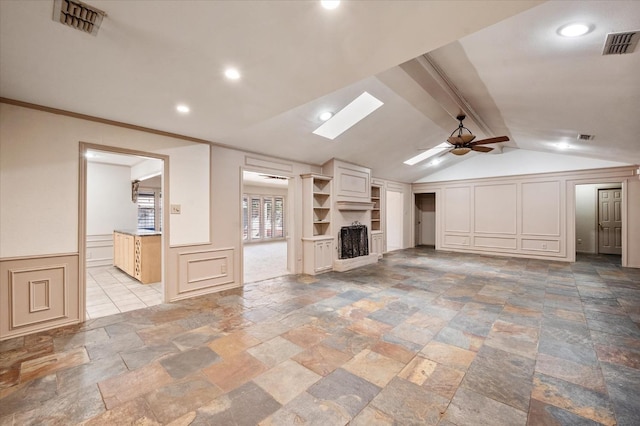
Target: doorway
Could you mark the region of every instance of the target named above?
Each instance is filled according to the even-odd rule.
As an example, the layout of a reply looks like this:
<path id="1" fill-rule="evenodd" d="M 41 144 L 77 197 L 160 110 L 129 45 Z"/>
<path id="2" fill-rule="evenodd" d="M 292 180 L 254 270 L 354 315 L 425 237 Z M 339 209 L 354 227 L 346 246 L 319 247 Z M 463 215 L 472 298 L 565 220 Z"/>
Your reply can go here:
<path id="1" fill-rule="evenodd" d="M 575 186 L 576 199 L 575 203 L 576 211 L 575 223 L 576 253 L 622 255 L 623 240 L 622 204 L 623 200 L 620 183 L 608 183 L 606 184 L 579 184 Z"/>
<path id="2" fill-rule="evenodd" d="M 153 154 L 131 152 L 114 148 L 81 144 L 83 159 L 81 173 L 82 196 L 81 205 L 82 216 L 79 248 L 81 248 L 81 276 L 84 281 L 84 303 L 85 319 L 92 319 L 156 305 L 164 302 L 164 240 L 168 230 L 163 192 L 165 177 L 165 158 L 154 158 Z"/>
<path id="3" fill-rule="evenodd" d="M 242 226 L 243 264 L 243 274 L 245 283 L 260 281 L 289 274 L 288 255 L 288 235 L 287 228 L 289 220 L 288 208 L 289 188 L 289 177 L 249 171 L 242 171 Z"/>
<path id="4" fill-rule="evenodd" d="M 434 193 L 415 194 L 415 238 L 416 246 L 422 245 L 435 247 L 436 241 L 436 194 Z"/>

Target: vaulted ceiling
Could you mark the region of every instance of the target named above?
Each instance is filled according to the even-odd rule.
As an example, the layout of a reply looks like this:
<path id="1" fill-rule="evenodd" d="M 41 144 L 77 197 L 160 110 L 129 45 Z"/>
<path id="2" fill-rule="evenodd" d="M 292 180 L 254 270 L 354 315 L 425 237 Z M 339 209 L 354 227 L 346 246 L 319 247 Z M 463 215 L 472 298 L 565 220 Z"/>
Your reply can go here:
<path id="1" fill-rule="evenodd" d="M 640 1 L 612 1 L 469 1 L 343 1 L 336 10 L 324 10 L 318 1 L 88 1 L 108 14 L 95 37 L 52 21 L 53 1 L 0 1 L 0 97 L 179 134 L 260 153 L 319 165 L 334 157 L 371 167 L 377 177 L 411 182 L 474 158 L 472 167 L 482 167 L 482 156 L 502 155 L 500 147 L 489 154 L 471 153 L 460 158 L 447 153 L 437 168 L 426 161 L 409 167 L 403 161 L 444 141 L 458 124 L 454 117 L 461 111 L 469 115 L 465 123 L 479 137 L 509 135 L 504 152 L 514 149 L 549 152 L 631 164 L 640 164 L 640 121 L 636 118 L 640 107 L 640 53 L 601 55 L 607 33 L 640 30 Z M 321 124 L 319 114 L 324 110 L 338 111 L 366 90 L 385 104 L 333 141 L 311 133 Z M 556 31 L 563 25 L 577 20 L 591 24 L 591 32 L 579 38 L 561 38 Z M 243 76 L 237 81 L 226 80 L 223 73 L 227 66 L 237 67 Z M 174 110 L 178 103 L 188 104 L 192 112 L 183 116 Z M 594 140 L 578 141 L 578 134 L 595 135 Z M 558 143 L 568 144 L 571 148 L 558 152 Z"/>

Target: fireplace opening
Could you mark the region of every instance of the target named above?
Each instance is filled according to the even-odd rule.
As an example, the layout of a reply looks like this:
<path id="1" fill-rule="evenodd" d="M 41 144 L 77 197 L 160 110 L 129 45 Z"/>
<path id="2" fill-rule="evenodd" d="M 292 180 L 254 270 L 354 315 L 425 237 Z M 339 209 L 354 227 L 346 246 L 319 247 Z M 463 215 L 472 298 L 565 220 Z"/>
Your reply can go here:
<path id="1" fill-rule="evenodd" d="M 348 259 L 362 256 L 366 256 L 369 254 L 368 241 L 368 233 L 367 226 L 359 223 L 360 222 L 355 222 L 350 226 L 345 226 L 340 229 L 339 240 L 340 254 L 339 252 L 340 259 Z"/>

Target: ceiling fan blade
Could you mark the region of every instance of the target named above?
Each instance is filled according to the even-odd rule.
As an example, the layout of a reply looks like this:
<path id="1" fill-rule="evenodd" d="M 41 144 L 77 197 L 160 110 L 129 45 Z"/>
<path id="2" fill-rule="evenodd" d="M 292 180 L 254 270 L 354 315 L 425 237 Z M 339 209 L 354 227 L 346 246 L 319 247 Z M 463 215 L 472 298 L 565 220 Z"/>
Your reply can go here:
<path id="1" fill-rule="evenodd" d="M 471 142 L 469 145 L 471 146 L 489 144 L 509 141 L 509 138 L 506 136 L 499 136 L 501 137 L 496 137 L 480 140 L 481 141 Z"/>
<path id="2" fill-rule="evenodd" d="M 473 146 L 470 148 L 474 151 L 486 153 L 492 151 L 493 149 L 493 148 L 481 146 Z"/>

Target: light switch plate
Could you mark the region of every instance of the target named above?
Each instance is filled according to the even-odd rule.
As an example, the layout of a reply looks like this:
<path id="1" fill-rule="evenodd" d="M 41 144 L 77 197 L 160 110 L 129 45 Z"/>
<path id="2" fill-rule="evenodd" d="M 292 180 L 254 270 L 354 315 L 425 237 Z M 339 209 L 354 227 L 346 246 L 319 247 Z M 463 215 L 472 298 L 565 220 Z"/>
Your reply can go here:
<path id="1" fill-rule="evenodd" d="M 179 204 L 171 204 L 170 207 L 170 214 L 180 214 L 181 212 L 181 205 Z"/>

